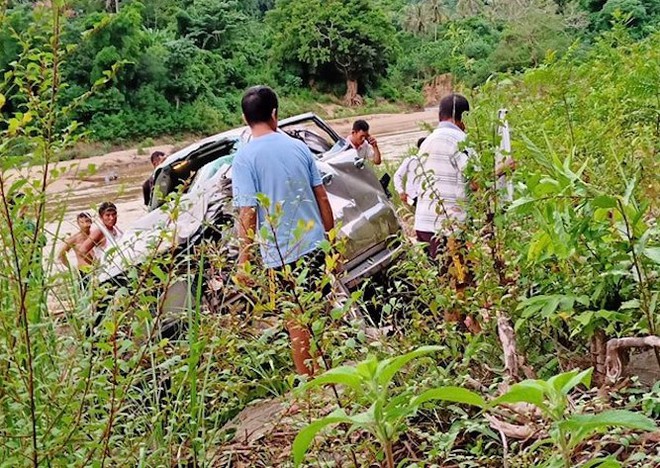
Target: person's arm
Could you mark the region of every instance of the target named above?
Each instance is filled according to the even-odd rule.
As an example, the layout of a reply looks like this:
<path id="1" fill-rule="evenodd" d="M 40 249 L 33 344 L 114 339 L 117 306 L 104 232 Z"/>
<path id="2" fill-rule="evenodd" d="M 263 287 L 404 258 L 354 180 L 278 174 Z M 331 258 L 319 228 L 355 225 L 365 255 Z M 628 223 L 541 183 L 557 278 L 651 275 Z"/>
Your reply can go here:
<path id="1" fill-rule="evenodd" d="M 59 261 L 68 269 L 71 268 L 66 254 L 73 247 L 75 240 L 75 235 L 72 235 L 65 240 L 63 245 L 59 251 L 58 256 Z"/>
<path id="2" fill-rule="evenodd" d="M 334 226 L 334 218 L 325 187 L 322 184 L 317 186 L 313 187 L 313 189 L 317 204 L 319 209 L 325 232 L 330 231 Z"/>
<path id="3" fill-rule="evenodd" d="M 302 150 L 306 152 L 309 174 L 309 182 L 312 188 L 320 213 L 325 232 L 330 231 L 334 226 L 334 218 L 325 187 L 314 157 L 309 149 L 306 147 Z"/>
<path id="4" fill-rule="evenodd" d="M 149 206 L 153 184 L 151 177 L 145 181 L 142 186 L 143 195 L 144 203 L 147 207 Z"/>
<path id="5" fill-rule="evenodd" d="M 235 225 L 239 241 L 239 252 L 238 263 L 240 267 L 251 260 L 251 252 L 257 228 L 257 185 L 253 175 L 252 167 L 240 152 L 234 160 L 232 167 L 232 181 L 233 203 L 239 210 Z"/>
<path id="6" fill-rule="evenodd" d="M 371 148 L 370 148 L 372 153 L 371 158 L 372 162 L 376 165 L 380 165 L 382 161 L 381 153 L 376 139 L 373 137 L 369 137 L 368 142 Z"/>
<path id="7" fill-rule="evenodd" d="M 257 212 L 256 207 L 240 207 L 237 223 L 237 231 L 239 239 L 239 249 L 238 264 L 243 265 L 251 260 L 251 253 L 257 222 Z"/>
<path id="8" fill-rule="evenodd" d="M 85 259 L 88 263 L 92 263 L 93 259 L 92 251 L 95 246 L 99 245 L 102 240 L 104 236 L 102 231 L 97 228 L 93 228 L 89 236 L 81 245 L 78 249 L 78 252 L 81 257 Z"/>
<path id="9" fill-rule="evenodd" d="M 401 164 L 394 174 L 393 177 L 393 184 L 402 201 L 407 203 L 407 194 L 403 182 L 404 175 L 407 175 L 410 158 L 406 158 Z M 410 177 L 409 173 L 407 177 Z"/>

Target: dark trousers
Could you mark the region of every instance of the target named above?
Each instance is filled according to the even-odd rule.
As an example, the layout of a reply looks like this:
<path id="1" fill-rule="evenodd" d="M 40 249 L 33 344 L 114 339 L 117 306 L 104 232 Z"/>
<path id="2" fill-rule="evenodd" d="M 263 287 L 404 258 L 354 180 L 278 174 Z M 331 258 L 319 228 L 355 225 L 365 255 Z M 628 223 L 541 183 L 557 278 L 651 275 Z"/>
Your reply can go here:
<path id="1" fill-rule="evenodd" d="M 443 235 L 438 235 L 434 233 L 430 232 L 420 231 L 416 231 L 417 239 L 418 241 L 423 242 L 427 244 L 425 248 L 427 254 L 431 259 L 435 260 L 440 253 L 445 249 L 447 242 L 447 237 Z"/>
<path id="2" fill-rule="evenodd" d="M 277 285 L 283 291 L 291 291 L 295 288 L 297 279 L 306 267 L 308 270 L 305 286 L 313 287 L 323 279 L 325 262 L 325 253 L 318 248 L 295 261 L 280 267 L 275 267 L 271 269 Z M 323 287 L 323 295 L 327 295 L 332 287 L 328 284 Z"/>
<path id="3" fill-rule="evenodd" d="M 455 238 L 450 239 L 444 235 L 440 235 L 430 232 L 416 231 L 418 241 L 423 242 L 427 244 L 425 248 L 427 254 L 431 260 L 439 264 L 440 268 L 440 274 L 444 275 L 449 273 L 456 287 L 464 287 L 472 283 L 472 276 L 469 263 L 465 259 L 464 251 L 466 247 L 464 243 Z"/>

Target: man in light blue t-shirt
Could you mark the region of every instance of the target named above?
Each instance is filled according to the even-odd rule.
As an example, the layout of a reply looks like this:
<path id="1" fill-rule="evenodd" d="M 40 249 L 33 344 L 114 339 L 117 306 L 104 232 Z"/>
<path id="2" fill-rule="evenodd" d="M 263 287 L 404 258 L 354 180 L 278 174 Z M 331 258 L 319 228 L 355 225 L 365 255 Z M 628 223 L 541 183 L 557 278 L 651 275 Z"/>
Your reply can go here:
<path id="1" fill-rule="evenodd" d="M 261 234 L 259 240 L 264 263 L 269 269 L 280 270 L 285 266 L 294 264 L 303 257 L 313 263 L 318 245 L 324 238 L 324 234 L 335 226 L 330 204 L 312 153 L 304 143 L 278 132 L 278 101 L 274 90 L 264 86 L 258 86 L 246 90 L 241 103 L 244 118 L 251 129 L 252 140 L 237 152 L 232 168 L 232 179 L 234 203 L 240 210 L 237 222 L 237 229 L 240 241 L 239 266 L 249 261 L 256 231 Z M 310 359 L 308 330 L 296 321 L 291 320 L 286 324 L 292 340 L 294 362 L 298 373 L 311 375 L 312 371 L 304 361 Z"/>

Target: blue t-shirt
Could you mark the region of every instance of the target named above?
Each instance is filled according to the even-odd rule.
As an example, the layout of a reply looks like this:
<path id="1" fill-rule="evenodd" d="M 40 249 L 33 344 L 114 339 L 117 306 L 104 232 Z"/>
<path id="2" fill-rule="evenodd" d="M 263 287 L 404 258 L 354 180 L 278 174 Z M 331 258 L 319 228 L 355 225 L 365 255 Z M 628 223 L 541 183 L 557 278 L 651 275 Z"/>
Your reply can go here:
<path id="1" fill-rule="evenodd" d="M 294 262 L 304 255 L 314 250 L 324 238 L 324 230 L 318 205 L 312 188 L 323 184 L 312 153 L 304 143 L 281 133 L 272 133 L 253 139 L 237 152 L 232 167 L 232 180 L 234 205 L 238 207 L 249 207 L 258 206 L 257 230 L 264 264 L 270 268 L 277 267 Z M 268 202 L 262 203 L 261 196 L 266 197 Z"/>

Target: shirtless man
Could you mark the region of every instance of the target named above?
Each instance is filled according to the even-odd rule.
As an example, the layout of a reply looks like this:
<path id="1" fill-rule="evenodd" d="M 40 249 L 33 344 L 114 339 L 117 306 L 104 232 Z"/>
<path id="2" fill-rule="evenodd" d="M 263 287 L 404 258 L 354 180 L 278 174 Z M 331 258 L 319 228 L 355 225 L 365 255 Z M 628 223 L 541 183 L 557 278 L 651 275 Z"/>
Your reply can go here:
<path id="1" fill-rule="evenodd" d="M 104 250 L 109 247 L 110 241 L 106 238 L 109 236 L 117 240 L 122 234 L 121 230 L 116 226 L 117 220 L 117 210 L 115 205 L 111 202 L 103 202 L 99 207 L 98 212 L 102 222 L 101 225 L 93 227 L 89 236 L 80 247 L 79 254 L 86 259 L 87 264 L 91 264 L 96 256 L 97 260 Z"/>
<path id="2" fill-rule="evenodd" d="M 92 219 L 86 212 L 80 212 L 77 217 L 77 224 L 80 231 L 70 236 L 64 241 L 64 246 L 59 250 L 58 257 L 61 263 L 68 269 L 70 266 L 67 256 L 67 252 L 72 249 L 73 249 L 76 255 L 78 269 L 81 270 L 85 268 L 88 264 L 84 256 L 81 255 L 79 250 L 83 243 L 89 238 L 92 223 Z"/>

